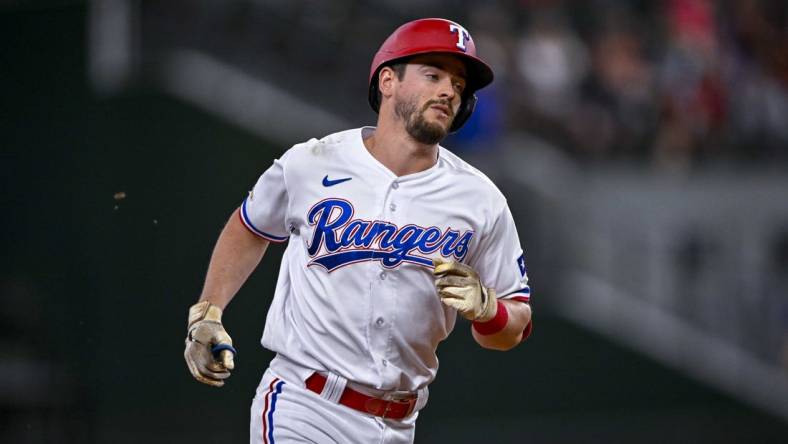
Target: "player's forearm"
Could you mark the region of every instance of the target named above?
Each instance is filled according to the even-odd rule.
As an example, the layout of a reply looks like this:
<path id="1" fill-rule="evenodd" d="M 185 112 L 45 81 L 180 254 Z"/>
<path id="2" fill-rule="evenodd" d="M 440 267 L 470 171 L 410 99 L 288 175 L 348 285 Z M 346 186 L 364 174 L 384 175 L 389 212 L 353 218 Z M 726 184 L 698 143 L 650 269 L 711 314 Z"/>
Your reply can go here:
<path id="1" fill-rule="evenodd" d="M 269 243 L 268 241 L 250 232 L 241 222 L 236 210 L 229 219 L 220 236 L 213 251 L 200 300 L 206 300 L 224 309 L 259 263 L 263 256 Z"/>
<path id="2" fill-rule="evenodd" d="M 485 348 L 504 351 L 512 348 L 519 344 L 522 340 L 522 336 L 525 329 L 531 321 L 531 310 L 530 305 L 519 301 L 511 300 L 501 300 L 502 305 L 501 309 L 506 309 L 508 316 L 507 322 L 503 329 L 493 334 L 483 334 L 477 331 L 476 327 L 472 327 L 472 333 L 474 338 L 481 346 Z"/>

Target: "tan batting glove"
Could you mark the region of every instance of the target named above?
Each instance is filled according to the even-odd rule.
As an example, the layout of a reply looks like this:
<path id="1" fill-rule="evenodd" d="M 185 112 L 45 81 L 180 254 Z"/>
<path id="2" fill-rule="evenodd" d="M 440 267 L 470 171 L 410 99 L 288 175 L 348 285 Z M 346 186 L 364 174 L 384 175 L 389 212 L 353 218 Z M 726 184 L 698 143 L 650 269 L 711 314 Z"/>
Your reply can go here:
<path id="1" fill-rule="evenodd" d="M 217 306 L 211 304 L 207 301 L 202 301 L 190 307 L 184 355 L 188 367 L 194 378 L 203 383 L 213 386 L 220 387 L 224 385 L 224 380 L 230 376 L 230 371 L 234 369 L 234 360 L 235 350 L 232 346 L 232 340 L 225 330 L 221 322 L 222 310 Z"/>
<path id="2" fill-rule="evenodd" d="M 497 313 L 497 301 L 494 289 L 484 287 L 481 283 L 478 273 L 470 267 L 462 263 L 451 261 L 445 261 L 441 259 L 433 259 L 435 281 L 435 285 L 442 302 L 447 306 L 455 308 L 462 316 L 471 321 L 484 322 L 491 320 Z"/>

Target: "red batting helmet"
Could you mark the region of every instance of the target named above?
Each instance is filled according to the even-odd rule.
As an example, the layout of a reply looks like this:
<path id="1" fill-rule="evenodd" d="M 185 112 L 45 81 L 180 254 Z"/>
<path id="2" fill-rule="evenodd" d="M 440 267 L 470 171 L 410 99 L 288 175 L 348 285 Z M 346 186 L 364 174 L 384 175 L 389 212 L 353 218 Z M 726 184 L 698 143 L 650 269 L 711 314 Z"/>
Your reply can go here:
<path id="1" fill-rule="evenodd" d="M 409 22 L 401 26 L 388 37 L 375 55 L 371 67 L 369 79 L 369 103 L 375 112 L 379 112 L 380 100 L 378 85 L 378 73 L 385 66 L 404 61 L 407 58 L 420 54 L 439 53 L 456 55 L 465 62 L 467 70 L 466 88 L 463 95 L 461 104 L 450 129 L 451 133 L 458 130 L 467 121 L 474 109 L 477 99 L 474 92 L 490 84 L 493 79 L 493 72 L 487 64 L 477 57 L 475 44 L 467 30 L 455 22 L 438 18 L 427 18 Z"/>

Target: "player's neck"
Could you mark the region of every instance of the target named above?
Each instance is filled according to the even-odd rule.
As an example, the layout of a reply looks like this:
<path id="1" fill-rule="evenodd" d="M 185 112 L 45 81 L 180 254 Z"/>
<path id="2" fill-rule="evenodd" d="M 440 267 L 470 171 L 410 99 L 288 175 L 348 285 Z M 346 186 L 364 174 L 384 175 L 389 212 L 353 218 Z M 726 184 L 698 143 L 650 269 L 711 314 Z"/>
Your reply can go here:
<path id="1" fill-rule="evenodd" d="M 395 130 L 382 125 L 377 127 L 373 135 L 363 140 L 364 144 L 372 156 L 396 175 L 401 176 L 417 173 L 428 169 L 436 164 L 438 157 L 438 145 L 427 145 L 421 144 L 411 138 L 404 130 Z"/>

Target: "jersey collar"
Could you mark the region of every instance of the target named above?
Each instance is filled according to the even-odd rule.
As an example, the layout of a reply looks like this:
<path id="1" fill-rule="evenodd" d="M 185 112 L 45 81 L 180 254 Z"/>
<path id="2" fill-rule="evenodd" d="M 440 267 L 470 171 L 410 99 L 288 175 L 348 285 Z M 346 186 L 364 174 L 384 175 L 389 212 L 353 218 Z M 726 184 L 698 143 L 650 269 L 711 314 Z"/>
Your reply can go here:
<path id="1" fill-rule="evenodd" d="M 353 145 L 358 156 L 366 163 L 373 165 L 391 179 L 395 179 L 399 182 L 403 182 L 415 180 L 431 175 L 441 168 L 442 164 L 442 152 L 444 148 L 438 145 L 438 160 L 433 166 L 423 171 L 402 176 L 398 176 L 388 168 L 380 162 L 369 152 L 364 144 L 363 140 L 371 136 L 377 127 L 371 126 L 365 126 L 358 129 L 353 136 Z"/>

